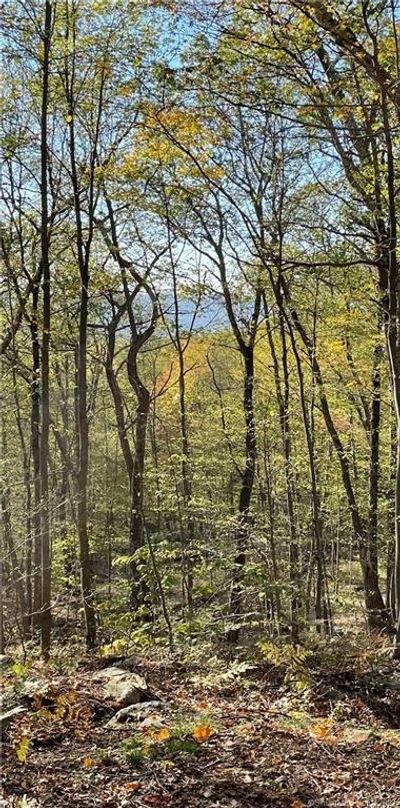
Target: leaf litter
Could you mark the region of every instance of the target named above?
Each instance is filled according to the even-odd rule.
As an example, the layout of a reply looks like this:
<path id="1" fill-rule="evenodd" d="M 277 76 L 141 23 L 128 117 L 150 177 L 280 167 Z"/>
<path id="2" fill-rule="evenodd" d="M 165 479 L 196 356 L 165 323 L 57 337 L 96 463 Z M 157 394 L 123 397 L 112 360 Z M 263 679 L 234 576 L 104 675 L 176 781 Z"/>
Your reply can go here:
<path id="1" fill-rule="evenodd" d="M 254 678 L 208 680 L 187 667 L 152 662 L 146 674 L 152 689 L 167 706 L 159 716 L 154 705 L 145 719 L 109 729 L 107 724 L 114 705 L 103 704 L 93 679 L 93 663 L 89 661 L 77 673 L 58 678 L 49 670 L 47 688 L 30 700 L 30 708 L 7 733 L 3 749 L 3 773 L 4 805 L 16 808 L 31 801 L 35 808 L 100 808 L 160 806 L 175 808 L 394 808 L 399 805 L 400 781 L 400 732 L 355 695 L 348 692 L 340 708 L 327 698 L 325 704 L 306 693 L 293 693 L 288 685 L 271 683 L 268 671 L 256 671 Z M 138 752 L 129 763 L 123 750 L 133 740 Z"/>

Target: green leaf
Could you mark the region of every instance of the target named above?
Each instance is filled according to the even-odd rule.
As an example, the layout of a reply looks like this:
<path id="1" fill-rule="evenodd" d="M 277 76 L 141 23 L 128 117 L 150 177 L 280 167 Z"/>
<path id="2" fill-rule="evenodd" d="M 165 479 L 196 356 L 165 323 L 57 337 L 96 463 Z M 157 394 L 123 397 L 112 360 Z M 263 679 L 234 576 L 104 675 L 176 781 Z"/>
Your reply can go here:
<path id="1" fill-rule="evenodd" d="M 20 740 L 16 748 L 16 753 L 18 761 L 24 764 L 26 761 L 28 755 L 30 744 L 30 739 L 24 735 Z"/>

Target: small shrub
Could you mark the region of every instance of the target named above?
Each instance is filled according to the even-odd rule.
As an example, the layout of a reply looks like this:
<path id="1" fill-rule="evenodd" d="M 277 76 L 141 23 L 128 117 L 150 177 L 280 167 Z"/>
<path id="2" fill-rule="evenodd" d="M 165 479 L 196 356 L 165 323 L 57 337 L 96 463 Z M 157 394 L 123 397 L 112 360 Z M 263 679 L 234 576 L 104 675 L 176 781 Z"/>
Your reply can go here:
<path id="1" fill-rule="evenodd" d="M 146 756 L 147 751 L 146 746 L 145 738 L 139 735 L 135 735 L 123 744 L 123 748 L 125 755 L 126 761 L 131 764 L 138 764 L 142 763 Z"/>
<path id="2" fill-rule="evenodd" d="M 313 656 L 313 652 L 301 646 L 284 645 L 280 646 L 270 642 L 266 642 L 259 645 L 263 657 L 274 667 L 282 671 L 285 683 L 294 685 L 297 690 L 306 690 L 314 684 L 314 679 L 309 666 L 309 660 Z"/>
<path id="3" fill-rule="evenodd" d="M 198 744 L 195 741 L 187 739 L 171 738 L 166 745 L 166 748 L 171 755 L 179 753 L 193 754 L 197 754 L 199 752 L 200 748 Z"/>
<path id="4" fill-rule="evenodd" d="M 214 735 L 216 730 L 205 716 L 203 720 L 183 718 L 171 727 L 149 727 L 146 732 L 138 732 L 123 744 L 123 750 L 128 763 L 139 765 L 147 758 L 156 759 L 166 756 L 172 756 L 176 754 L 197 754 L 200 750 L 201 745 Z"/>

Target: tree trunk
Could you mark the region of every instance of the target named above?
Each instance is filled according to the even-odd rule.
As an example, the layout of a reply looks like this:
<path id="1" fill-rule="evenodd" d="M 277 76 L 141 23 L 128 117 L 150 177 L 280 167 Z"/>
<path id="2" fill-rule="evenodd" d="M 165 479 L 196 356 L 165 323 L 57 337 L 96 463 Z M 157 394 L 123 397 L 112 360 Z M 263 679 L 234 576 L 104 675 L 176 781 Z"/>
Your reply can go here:
<path id="1" fill-rule="evenodd" d="M 370 457 L 369 480 L 369 556 L 370 562 L 376 576 L 378 576 L 378 512 L 379 490 L 380 452 L 381 391 L 381 379 L 380 368 L 382 353 L 382 349 L 380 345 L 376 345 L 374 351 L 374 368 L 372 380 L 372 398 L 370 432 Z"/>
<path id="2" fill-rule="evenodd" d="M 288 321 L 289 330 L 293 352 L 295 356 L 299 382 L 300 400 L 307 446 L 311 491 L 311 509 L 313 532 L 313 543 L 316 561 L 317 574 L 316 579 L 315 610 L 317 632 L 323 631 L 328 634 L 332 634 L 332 619 L 330 610 L 328 589 L 325 564 L 323 534 L 322 530 L 321 501 L 317 470 L 317 463 L 315 446 L 313 417 L 314 407 L 314 390 L 311 411 L 311 419 L 308 412 L 303 370 L 300 356 L 293 331 L 292 324 Z M 313 342 L 313 353 L 315 356 L 315 336 Z"/>
<path id="3" fill-rule="evenodd" d="M 133 341 L 128 356 L 128 375 L 129 381 L 137 397 L 136 421 L 135 426 L 135 449 L 131 487 L 130 536 L 130 551 L 132 558 L 130 567 L 131 575 L 131 607 L 135 612 L 142 606 L 145 606 L 148 599 L 148 587 L 140 572 L 138 565 L 137 555 L 145 544 L 143 513 L 143 480 L 145 460 L 147 423 L 150 405 L 150 394 L 141 381 L 137 366 L 137 346 Z"/>
<path id="4" fill-rule="evenodd" d="M 32 366 L 30 390 L 31 403 L 30 426 L 30 443 L 33 471 L 33 495 L 32 528 L 33 565 L 32 576 L 32 629 L 40 624 L 41 594 L 41 535 L 40 512 L 40 348 L 38 334 L 38 314 L 39 280 L 32 291 L 32 313 L 30 319 Z"/>
<path id="5" fill-rule="evenodd" d="M 50 539 L 49 488 L 49 440 L 50 418 L 50 393 L 49 370 L 51 309 L 49 242 L 48 191 L 48 134 L 47 136 L 50 63 L 50 52 L 53 20 L 52 3 L 46 0 L 43 38 L 41 133 L 41 261 L 43 277 L 43 311 L 41 373 L 41 419 L 40 464 L 41 534 L 41 568 L 42 580 L 41 603 L 41 651 L 44 659 L 48 659 L 50 653 L 51 631 L 51 572 Z"/>
<path id="6" fill-rule="evenodd" d="M 88 233 L 85 239 L 82 221 L 81 200 L 81 189 L 79 181 L 75 139 L 75 68 L 76 16 L 66 14 L 66 39 L 71 45 L 71 53 L 72 69 L 66 56 L 64 81 L 68 111 L 69 145 L 70 166 L 74 205 L 76 232 L 76 248 L 80 282 L 79 334 L 75 357 L 76 369 L 75 412 L 77 439 L 77 471 L 76 475 L 77 497 L 76 516 L 79 541 L 79 550 L 81 589 L 85 621 L 86 647 L 93 650 L 96 643 L 96 622 L 94 604 L 93 579 L 91 563 L 88 529 L 88 470 L 89 448 L 88 395 L 87 368 L 87 336 L 90 275 L 89 266 L 94 223 L 94 175 L 98 130 L 98 125 L 101 103 L 98 112 L 95 142 L 91 144 L 88 195 Z"/>
<path id="7" fill-rule="evenodd" d="M 267 335 L 274 369 L 274 379 L 278 405 L 280 426 L 285 463 L 284 467 L 285 473 L 285 487 L 290 540 L 289 547 L 289 573 L 291 585 L 291 636 L 293 643 L 298 641 L 300 626 L 300 612 L 301 608 L 299 586 L 299 563 L 298 540 L 295 515 L 295 500 L 289 408 L 290 404 L 290 383 L 287 348 L 287 342 L 282 307 L 282 303 L 279 307 L 280 295 L 278 289 L 274 287 L 279 310 L 279 331 L 281 343 L 281 352 L 283 380 L 281 380 L 278 360 L 269 319 L 268 307 L 264 298 Z"/>
<path id="8" fill-rule="evenodd" d="M 267 438 L 264 430 L 264 445 L 263 449 L 264 471 L 266 493 L 266 497 L 268 505 L 269 529 L 269 540 L 274 588 L 274 597 L 276 620 L 279 633 L 279 629 L 281 618 L 281 599 L 279 587 L 280 583 L 280 579 L 277 556 L 275 529 L 275 503 L 274 490 L 269 448 Z"/>
<path id="9" fill-rule="evenodd" d="M 179 326 L 177 322 L 176 327 L 176 343 L 178 352 L 179 374 L 179 405 L 182 459 L 181 464 L 183 495 L 185 509 L 187 534 L 184 538 L 184 543 L 183 552 L 186 595 L 189 614 L 191 616 L 193 609 L 193 566 L 191 557 L 194 533 L 194 528 L 191 510 L 192 488 L 190 462 L 190 456 L 188 432 L 186 406 L 186 392 L 184 358 L 184 352 L 181 345 L 179 334 Z M 177 308 L 178 302 L 176 299 L 176 312 Z"/>
<path id="10" fill-rule="evenodd" d="M 254 384 L 254 347 L 251 345 L 242 350 L 242 354 L 244 365 L 243 406 L 245 421 L 245 467 L 242 476 L 239 498 L 238 521 L 236 532 L 236 552 L 234 560 L 234 568 L 230 600 L 230 613 L 236 623 L 243 610 L 243 574 L 246 562 L 246 553 L 248 545 L 248 539 L 250 507 L 255 475 L 256 461 L 256 437 L 253 402 Z M 233 627 L 228 634 L 228 640 L 233 643 L 238 642 L 239 632 L 239 627 Z"/>
<path id="11" fill-rule="evenodd" d="M 86 283 L 84 280 L 81 284 L 81 295 L 79 329 L 79 343 L 77 351 L 77 387 L 76 392 L 77 402 L 76 406 L 77 420 L 78 455 L 77 492 L 77 526 L 79 541 L 79 550 L 81 585 L 82 597 L 85 617 L 86 643 L 88 649 L 94 649 L 96 642 L 96 624 L 93 600 L 94 596 L 88 531 L 88 509 L 87 498 L 88 476 L 89 434 L 87 410 L 87 333 L 88 295 Z"/>
<path id="12" fill-rule="evenodd" d="M 389 117 L 388 102 L 389 90 L 381 87 L 381 96 L 387 163 L 388 229 L 378 220 L 378 229 L 376 248 L 379 277 L 379 283 L 384 311 L 384 325 L 394 410 L 395 415 L 397 439 L 394 506 L 394 539 L 395 543 L 394 576 L 395 624 L 394 659 L 400 659 L 400 276 L 397 255 L 397 191 L 396 172 L 392 138 L 392 129 Z"/>

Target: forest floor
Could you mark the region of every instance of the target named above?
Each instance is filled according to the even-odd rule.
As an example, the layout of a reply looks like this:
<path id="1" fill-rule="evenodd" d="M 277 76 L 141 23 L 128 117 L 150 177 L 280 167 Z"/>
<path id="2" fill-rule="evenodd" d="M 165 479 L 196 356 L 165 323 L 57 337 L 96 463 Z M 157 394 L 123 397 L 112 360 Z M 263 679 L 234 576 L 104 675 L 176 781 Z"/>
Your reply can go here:
<path id="1" fill-rule="evenodd" d="M 164 703 L 139 710 L 133 723 L 108 726 L 116 706 L 103 701 L 95 674 L 104 663 L 100 658 L 82 658 L 74 671 L 67 673 L 53 662 L 49 667 L 35 662 L 28 675 L 39 677 L 42 689 L 27 711 L 6 731 L 3 747 L 3 797 L 0 806 L 18 808 L 110 808 L 162 806 L 169 808 L 341 808 L 393 808 L 400 805 L 400 668 L 386 659 L 383 674 L 367 668 L 349 670 L 348 664 L 311 682 L 296 682 L 278 667 L 261 660 L 255 664 L 216 662 L 187 663 L 159 658 L 137 660 L 138 672 L 146 677 L 150 691 Z M 3 676 L 3 687 L 17 689 L 21 671 Z"/>

